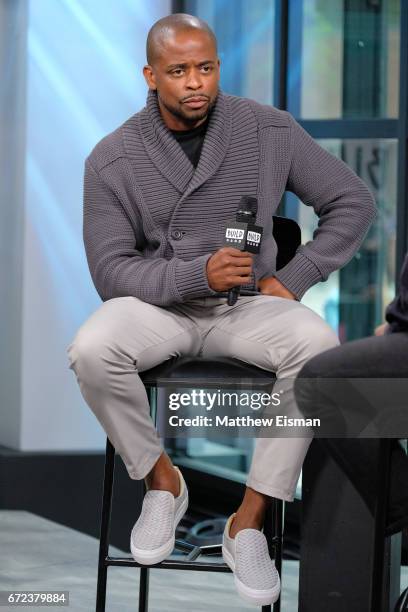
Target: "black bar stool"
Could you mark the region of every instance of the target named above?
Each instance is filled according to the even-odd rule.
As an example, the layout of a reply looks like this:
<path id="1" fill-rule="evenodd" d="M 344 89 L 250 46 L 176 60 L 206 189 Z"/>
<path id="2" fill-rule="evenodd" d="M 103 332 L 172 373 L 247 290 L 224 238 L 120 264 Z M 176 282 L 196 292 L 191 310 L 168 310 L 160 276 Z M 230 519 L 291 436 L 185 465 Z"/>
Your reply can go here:
<path id="1" fill-rule="evenodd" d="M 249 382 L 250 388 L 272 388 L 276 377 L 271 373 L 233 359 L 206 360 L 198 358 L 184 358 L 167 361 L 152 369 L 140 374 L 148 392 L 150 407 L 155 411 L 157 386 L 217 387 L 243 389 Z M 148 600 L 149 568 L 138 564 L 132 557 L 122 558 L 109 557 L 109 533 L 114 472 L 115 450 L 107 438 L 102 510 L 101 521 L 96 612 L 105 611 L 107 568 L 112 565 L 140 567 L 139 612 L 147 612 Z M 186 553 L 183 560 L 168 559 L 154 566 L 155 568 L 196 570 L 201 571 L 231 572 L 226 564 L 214 561 L 199 561 L 198 557 L 202 554 L 210 555 L 221 554 L 221 545 L 200 547 L 196 547 L 184 541 L 176 540 L 176 549 Z M 273 216 L 273 236 L 277 245 L 277 257 L 276 266 L 278 270 L 287 264 L 294 256 L 301 242 L 301 229 L 294 220 L 278 216 Z M 275 558 L 276 567 L 281 576 L 282 558 L 283 505 L 282 500 L 274 500 L 265 515 L 264 533 L 267 539 L 270 555 Z M 274 612 L 280 612 L 280 597 L 273 607 Z M 263 612 L 271 612 L 271 606 L 262 606 Z M 257 292 L 242 291 L 243 295 L 252 295 Z"/>
<path id="2" fill-rule="evenodd" d="M 148 393 L 153 421 L 156 423 L 157 412 L 156 399 L 157 388 L 163 386 L 200 388 L 218 387 L 240 389 L 254 388 L 270 393 L 276 379 L 274 374 L 232 359 L 206 360 L 202 358 L 192 358 L 186 357 L 169 360 L 151 369 L 140 374 Z M 109 557 L 109 536 L 114 479 L 115 449 L 107 438 L 101 520 L 96 607 L 96 612 L 105 612 L 107 572 L 108 566 L 123 566 L 140 567 L 139 604 L 139 612 L 148 612 L 149 579 L 149 567 L 140 565 L 131 557 Z M 231 572 L 230 568 L 223 562 L 198 559 L 202 555 L 221 555 L 221 543 L 216 545 L 196 546 L 182 540 L 176 540 L 175 549 L 185 553 L 181 559 L 167 559 L 151 567 L 155 568 L 219 572 Z M 275 559 L 276 568 L 281 576 L 282 564 L 283 511 L 283 500 L 273 499 L 267 510 L 265 518 L 264 531 L 271 557 Z M 273 605 L 273 612 L 280 612 L 280 598 Z M 263 612 L 271 612 L 272 608 L 268 605 L 261 608 Z"/>

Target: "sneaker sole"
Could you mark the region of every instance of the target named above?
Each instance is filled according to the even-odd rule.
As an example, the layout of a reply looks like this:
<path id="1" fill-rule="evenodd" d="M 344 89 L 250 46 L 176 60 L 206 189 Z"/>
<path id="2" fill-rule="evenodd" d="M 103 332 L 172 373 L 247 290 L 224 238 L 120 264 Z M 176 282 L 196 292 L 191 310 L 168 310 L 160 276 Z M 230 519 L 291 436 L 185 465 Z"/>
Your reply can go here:
<path id="1" fill-rule="evenodd" d="M 166 559 L 173 551 L 175 544 L 175 535 L 173 535 L 171 539 L 161 546 L 152 550 L 148 550 L 140 549 L 134 546 L 132 536 L 130 540 L 130 551 L 135 561 L 142 565 L 154 565 Z M 188 508 L 188 493 L 185 499 L 176 513 L 174 521 L 174 533 L 178 524 L 181 520 Z"/>
<path id="2" fill-rule="evenodd" d="M 228 550 L 222 545 L 222 554 L 224 560 L 234 574 L 234 580 L 237 591 L 241 598 L 247 602 L 256 606 L 264 606 L 275 603 L 279 597 L 281 588 L 280 579 L 278 576 L 278 581 L 273 589 L 265 590 L 259 590 L 249 587 L 240 581 L 235 574 L 235 564 L 232 556 Z"/>

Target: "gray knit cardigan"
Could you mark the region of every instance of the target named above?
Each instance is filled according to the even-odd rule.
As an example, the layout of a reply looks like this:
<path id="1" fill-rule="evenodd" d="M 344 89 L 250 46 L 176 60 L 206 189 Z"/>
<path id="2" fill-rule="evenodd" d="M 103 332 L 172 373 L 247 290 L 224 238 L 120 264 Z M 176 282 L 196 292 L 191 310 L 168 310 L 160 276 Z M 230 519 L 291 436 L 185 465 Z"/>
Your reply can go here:
<path id="1" fill-rule="evenodd" d="M 162 120 L 155 91 L 149 90 L 146 106 L 98 143 L 85 161 L 83 227 L 84 244 L 90 272 L 97 291 L 103 301 L 120 296 L 135 296 L 149 303 L 164 306 L 198 297 L 218 295 L 208 285 L 206 266 L 208 258 L 223 245 L 226 220 L 234 218 L 241 195 L 258 197 L 257 223 L 265 227 L 261 251 L 254 259 L 252 283 L 246 287 L 255 287 L 256 280 L 275 275 L 299 300 L 312 285 L 327 279 L 330 273 L 346 264 L 359 247 L 375 215 L 375 206 L 370 191 L 347 165 L 320 147 L 300 126 L 289 113 L 245 98 L 228 95 L 220 91 L 210 119 L 198 166 L 193 166 Z M 272 233 L 272 218 L 286 189 L 295 193 L 305 205 L 311 206 L 320 219 L 312 241 L 299 247 L 295 256 L 285 267 L 276 272 L 276 245 Z"/>

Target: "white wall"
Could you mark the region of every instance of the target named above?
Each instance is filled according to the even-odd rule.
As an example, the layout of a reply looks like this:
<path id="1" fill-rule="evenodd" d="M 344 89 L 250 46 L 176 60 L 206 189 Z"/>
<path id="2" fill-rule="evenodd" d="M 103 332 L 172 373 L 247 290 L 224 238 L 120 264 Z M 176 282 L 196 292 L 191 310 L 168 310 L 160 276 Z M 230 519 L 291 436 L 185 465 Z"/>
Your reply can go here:
<path id="1" fill-rule="evenodd" d="M 22 307 L 22 278 L 24 245 L 23 234 L 24 204 L 25 183 L 24 179 L 25 165 L 25 131 L 26 31 L 27 13 L 25 3 L 20 1 L 12 2 L 0 0 L 0 73 L 1 77 L 0 98 L 0 304 L 0 444 L 8 444 L 15 448 L 19 448 L 21 428 L 21 333 Z"/>
<path id="2" fill-rule="evenodd" d="M 7 395 L 1 394 L 1 411 L 0 444 L 23 450 L 100 449 L 104 447 L 105 434 L 81 396 L 74 372 L 70 369 L 66 349 L 79 327 L 101 303 L 90 278 L 82 240 L 82 188 L 84 159 L 98 140 L 144 106 L 147 90 L 141 71 L 145 61 L 145 41 L 148 30 L 155 21 L 171 11 L 170 0 L 141 1 L 137 0 L 31 0 L 29 4 L 27 45 L 26 142 L 23 166 L 19 158 L 19 183 L 25 185 L 25 196 L 22 200 L 21 215 L 14 214 L 6 257 L 12 256 L 17 238 L 20 257 L 16 270 L 9 270 L 16 279 L 21 272 L 20 293 L 16 290 L 13 297 L 14 309 L 8 306 L 8 313 L 18 322 L 11 338 L 2 334 L 2 360 L 19 344 L 20 354 L 6 374 L 0 372 L 0 384 L 8 386 Z M 13 203 L 5 200 L 6 207 L 13 211 Z M 23 231 L 25 239 L 13 237 Z M 10 43 L 6 53 L 13 53 Z"/>

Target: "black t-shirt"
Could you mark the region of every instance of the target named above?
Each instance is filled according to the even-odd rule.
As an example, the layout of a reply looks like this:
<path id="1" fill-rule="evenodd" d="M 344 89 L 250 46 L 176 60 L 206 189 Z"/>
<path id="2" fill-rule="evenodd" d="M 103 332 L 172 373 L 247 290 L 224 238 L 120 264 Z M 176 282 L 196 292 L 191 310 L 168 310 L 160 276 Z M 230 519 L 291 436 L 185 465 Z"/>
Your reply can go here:
<path id="1" fill-rule="evenodd" d="M 196 167 L 199 161 L 202 147 L 209 121 L 209 115 L 207 118 L 202 124 L 195 128 L 188 130 L 181 131 L 175 130 L 171 130 L 171 132 L 182 148 L 184 152 L 190 160 L 194 167 Z"/>

